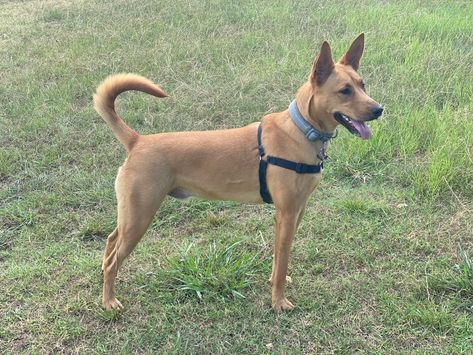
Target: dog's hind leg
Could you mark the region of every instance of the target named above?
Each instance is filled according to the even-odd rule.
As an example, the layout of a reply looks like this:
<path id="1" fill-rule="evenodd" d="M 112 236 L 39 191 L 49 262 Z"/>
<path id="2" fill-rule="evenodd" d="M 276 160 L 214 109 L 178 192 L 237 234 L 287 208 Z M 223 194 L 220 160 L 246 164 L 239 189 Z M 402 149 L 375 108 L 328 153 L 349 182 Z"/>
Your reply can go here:
<path id="1" fill-rule="evenodd" d="M 105 262 L 111 252 L 115 247 L 116 242 L 118 234 L 118 228 L 115 228 L 113 232 L 109 235 L 107 239 L 106 244 L 103 255 L 102 265 L 101 269 L 103 273 L 104 269 Z"/>
<path id="2" fill-rule="evenodd" d="M 120 266 L 125 258 L 130 254 L 146 231 L 161 203 L 165 198 L 167 191 L 161 187 L 159 191 L 157 186 L 153 188 L 149 181 L 136 181 L 129 183 L 125 178 L 118 176 L 117 181 L 118 215 L 117 227 L 110 235 L 105 249 L 103 262 L 102 266 L 103 270 L 103 292 L 102 301 L 105 309 L 121 309 L 123 305 L 115 298 L 114 287 L 114 283 Z"/>

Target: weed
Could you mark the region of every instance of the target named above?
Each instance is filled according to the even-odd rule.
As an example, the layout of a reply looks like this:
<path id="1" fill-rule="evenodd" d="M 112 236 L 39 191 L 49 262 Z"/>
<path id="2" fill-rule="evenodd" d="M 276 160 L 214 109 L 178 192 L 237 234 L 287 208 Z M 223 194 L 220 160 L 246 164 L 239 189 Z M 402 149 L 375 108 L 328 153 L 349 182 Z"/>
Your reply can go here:
<path id="1" fill-rule="evenodd" d="M 197 296 L 201 300 L 215 298 L 245 298 L 241 292 L 246 288 L 250 286 L 254 279 L 255 275 L 260 269 L 258 266 L 261 257 L 260 253 L 250 252 L 246 251 L 241 247 L 242 241 L 238 241 L 227 247 L 221 246 L 214 242 L 209 247 L 205 248 L 194 243 L 190 243 L 185 249 L 182 249 L 178 256 L 168 258 L 168 273 L 176 290 Z"/>
<path id="2" fill-rule="evenodd" d="M 463 292 L 473 296 L 473 266 L 469 257 L 465 251 L 459 243 L 457 249 L 458 256 L 461 261 L 461 263 L 454 266 L 455 273 L 453 279 L 459 292 Z"/>

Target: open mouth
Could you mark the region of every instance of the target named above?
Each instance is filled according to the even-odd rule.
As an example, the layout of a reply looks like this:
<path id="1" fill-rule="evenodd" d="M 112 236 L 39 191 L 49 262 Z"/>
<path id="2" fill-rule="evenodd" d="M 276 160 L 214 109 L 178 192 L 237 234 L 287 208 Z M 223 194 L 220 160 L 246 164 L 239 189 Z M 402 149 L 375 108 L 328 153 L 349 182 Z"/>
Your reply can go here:
<path id="1" fill-rule="evenodd" d="M 370 129 L 366 123 L 358 121 L 353 120 L 347 116 L 339 112 L 335 112 L 333 117 L 351 133 L 363 139 L 369 139 L 370 135 Z"/>

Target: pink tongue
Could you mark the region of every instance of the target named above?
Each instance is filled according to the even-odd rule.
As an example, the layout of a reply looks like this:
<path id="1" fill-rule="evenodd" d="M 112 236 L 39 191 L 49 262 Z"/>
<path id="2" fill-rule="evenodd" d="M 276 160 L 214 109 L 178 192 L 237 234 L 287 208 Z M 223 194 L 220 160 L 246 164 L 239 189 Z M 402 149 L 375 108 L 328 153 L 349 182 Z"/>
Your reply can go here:
<path id="1" fill-rule="evenodd" d="M 364 122 L 352 121 L 351 122 L 355 128 L 356 128 L 359 133 L 361 138 L 364 139 L 369 139 L 370 135 L 370 129 Z"/>

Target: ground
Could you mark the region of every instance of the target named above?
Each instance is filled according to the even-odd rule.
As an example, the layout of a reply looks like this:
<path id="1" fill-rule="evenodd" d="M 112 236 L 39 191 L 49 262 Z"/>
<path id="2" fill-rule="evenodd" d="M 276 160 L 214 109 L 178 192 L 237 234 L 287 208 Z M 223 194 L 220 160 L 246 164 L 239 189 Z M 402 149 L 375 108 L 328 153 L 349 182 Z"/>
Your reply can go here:
<path id="1" fill-rule="evenodd" d="M 0 267 L 0 348 L 9 353 L 111 353 L 171 352 L 180 353 L 327 353 L 340 352 L 473 353 L 473 273 L 467 257 L 473 255 L 473 167 L 472 72 L 473 4 L 465 1 L 246 1 L 119 1 L 10 1 L 0 3 Z M 306 77 L 323 39 L 330 42 L 337 59 L 360 32 L 366 33 L 366 50 L 360 69 L 370 95 L 387 108 L 381 120 L 371 123 L 372 139 L 363 142 L 342 129 L 331 145 L 323 182 L 310 201 L 307 212 L 295 240 L 289 270 L 293 280 L 286 293 L 296 307 L 292 312 L 275 316 L 271 311 L 269 278 L 273 237 L 273 207 L 193 200 L 183 203 L 170 199 L 165 202 L 147 234 L 120 271 L 116 294 L 126 308 L 120 313 L 101 310 L 101 254 L 106 236 L 113 230 L 115 217 L 114 176 L 126 153 L 92 108 L 91 95 L 100 81 L 111 73 L 134 72 L 153 79 L 171 95 L 159 100 L 137 92 L 119 97 L 118 110 L 128 124 L 141 133 L 238 127 L 259 120 L 266 113 L 285 110 Z"/>

